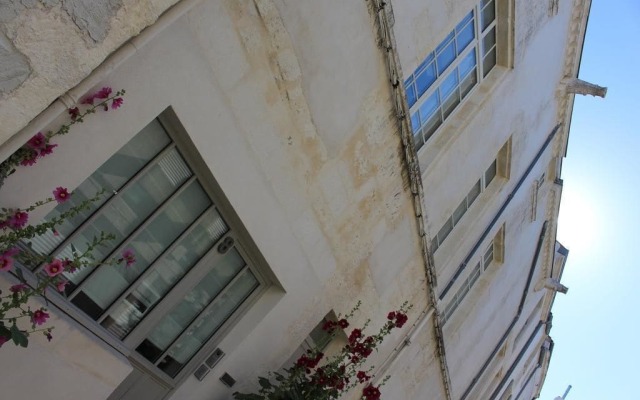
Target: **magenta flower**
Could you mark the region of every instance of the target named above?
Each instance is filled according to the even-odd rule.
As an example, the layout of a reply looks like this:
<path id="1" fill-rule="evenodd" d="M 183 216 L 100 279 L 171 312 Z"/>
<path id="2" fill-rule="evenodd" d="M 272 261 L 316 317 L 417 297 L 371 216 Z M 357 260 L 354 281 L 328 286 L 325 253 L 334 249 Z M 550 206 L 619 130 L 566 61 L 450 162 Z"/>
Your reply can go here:
<path id="1" fill-rule="evenodd" d="M 11 286 L 9 289 L 12 293 L 19 293 L 28 289 L 28 287 L 26 284 L 22 283 Z"/>
<path id="2" fill-rule="evenodd" d="M 46 146 L 47 142 L 46 137 L 40 132 L 39 132 L 27 141 L 27 146 L 35 150 L 39 150 L 44 148 Z"/>
<path id="3" fill-rule="evenodd" d="M 31 150 L 30 152 L 29 150 L 29 154 L 25 155 L 23 159 L 20 161 L 20 165 L 25 166 L 31 166 L 35 164 L 37 160 L 38 154 L 36 151 Z"/>
<path id="4" fill-rule="evenodd" d="M 118 98 L 114 98 L 112 102 L 112 109 L 118 109 L 123 103 L 123 99 L 120 97 L 116 97 Z"/>
<path id="5" fill-rule="evenodd" d="M 9 218 L 8 224 L 11 228 L 18 229 L 23 228 L 26 224 L 28 221 L 28 213 L 19 210 L 17 211 L 16 211 L 14 215 Z"/>
<path id="6" fill-rule="evenodd" d="M 59 282 L 58 282 L 56 286 L 58 292 L 63 293 L 64 293 L 66 286 L 68 282 L 69 281 L 63 280 Z"/>
<path id="7" fill-rule="evenodd" d="M 72 120 L 74 120 L 78 118 L 80 114 L 79 107 L 69 108 L 68 112 Z"/>
<path id="8" fill-rule="evenodd" d="M 60 204 L 68 200 L 70 195 L 67 189 L 62 187 L 57 187 L 53 192 L 54 197 L 56 201 Z"/>
<path id="9" fill-rule="evenodd" d="M 132 265 L 136 262 L 135 253 L 130 249 L 125 249 L 122 254 L 122 260 L 126 262 L 126 267 L 128 267 Z"/>
<path id="10" fill-rule="evenodd" d="M 11 339 L 5 336 L 0 335 L 0 347 L 10 340 Z"/>
<path id="11" fill-rule="evenodd" d="M 3 253 L 0 257 L 0 271 L 7 271 L 11 270 L 13 266 L 14 260 L 12 257 L 6 255 L 6 253 Z"/>
<path id="12" fill-rule="evenodd" d="M 44 309 L 40 309 L 35 311 L 34 311 L 31 316 L 31 320 L 34 325 L 41 325 L 45 323 L 50 316 L 48 313 L 46 313 Z"/>
<path id="13" fill-rule="evenodd" d="M 40 156 L 44 157 L 44 156 L 52 154 L 54 148 L 58 146 L 57 144 L 47 144 L 45 148 L 40 151 Z"/>
<path id="14" fill-rule="evenodd" d="M 103 87 L 102 89 L 97 92 L 96 93 L 94 96 L 99 99 L 104 99 L 108 98 L 111 93 L 112 93 L 112 89 L 109 87 Z"/>
<path id="15" fill-rule="evenodd" d="M 48 276 L 53 277 L 54 277 L 60 274 L 64 271 L 64 266 L 62 261 L 58 259 L 54 259 L 51 263 L 45 265 L 44 269 Z"/>
<path id="16" fill-rule="evenodd" d="M 81 101 L 80 103 L 82 104 L 89 105 L 93 105 L 94 100 L 95 96 L 95 94 L 90 94 L 92 95 L 89 95 L 82 100 Z"/>

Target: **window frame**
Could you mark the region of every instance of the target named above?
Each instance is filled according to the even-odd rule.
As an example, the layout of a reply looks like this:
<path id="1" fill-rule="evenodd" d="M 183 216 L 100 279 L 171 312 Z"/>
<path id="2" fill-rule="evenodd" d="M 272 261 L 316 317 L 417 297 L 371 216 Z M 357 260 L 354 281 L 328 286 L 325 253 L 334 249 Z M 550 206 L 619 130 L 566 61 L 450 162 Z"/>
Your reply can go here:
<path id="1" fill-rule="evenodd" d="M 423 148 L 430 138 L 436 135 L 446 123 L 447 119 L 457 111 L 465 100 L 469 98 L 482 82 L 488 78 L 502 59 L 499 48 L 501 39 L 501 33 L 498 27 L 499 13 L 499 7 L 498 0 L 481 0 L 462 19 L 428 55 L 403 83 L 407 94 L 407 103 L 409 107 L 410 121 L 416 150 Z M 452 41 L 457 44 L 458 34 L 462 32 L 468 23 L 473 23 L 474 38 L 460 51 L 454 48 L 456 54 L 454 60 L 439 74 L 437 62 L 443 46 L 448 47 Z M 431 65 L 434 66 L 436 77 L 423 94 L 419 95 L 417 82 L 420 75 Z M 465 76 L 461 77 L 459 68 L 471 53 L 474 53 L 475 64 Z M 455 87 L 447 94 L 443 100 L 440 92 L 443 85 L 455 73 L 457 77 Z M 438 104 L 422 122 L 421 108 L 435 96 Z M 493 19 L 484 29 L 481 27 L 483 10 L 493 5 Z M 493 31 L 493 43 L 487 53 L 483 51 L 485 38 Z M 485 71 L 484 61 L 486 56 L 493 51 L 493 65 Z M 463 90 L 463 81 L 469 78 L 474 73 L 475 78 L 471 84 Z M 446 103 L 454 97 L 457 92 L 457 99 L 450 107 L 445 109 Z M 415 127 L 416 116 L 418 116 L 418 128 Z M 472 19 L 467 20 L 470 14 Z M 411 101 L 414 96 L 415 100 Z"/>
<path id="2" fill-rule="evenodd" d="M 269 288 L 274 284 L 275 280 L 264 259 L 196 148 L 174 111 L 170 106 L 154 118 L 159 122 L 170 141 L 127 181 L 118 191 L 121 192 L 131 185 L 150 168 L 154 161 L 172 149 L 176 149 L 191 172 L 191 176 L 186 179 L 116 246 L 107 258 L 120 253 L 126 246 L 128 241 L 144 230 L 153 216 L 161 214 L 170 199 L 175 198 L 196 179 L 210 202 L 204 209 L 111 303 L 96 321 L 87 313 L 71 302 L 71 298 L 58 293 L 54 289 L 47 292 L 52 305 L 118 352 L 126 356 L 133 365 L 149 374 L 168 388 L 174 388 L 196 370 L 234 326 Z M 167 291 L 144 315 L 135 327 L 121 339 L 100 324 L 121 301 L 130 293 L 152 272 L 158 260 L 189 234 L 204 217 L 213 210 L 218 213 L 228 228 L 203 254 Z M 233 249 L 237 250 L 245 264 L 237 273 L 183 329 L 171 342 L 153 364 L 135 349 L 149 335 L 166 313 L 172 310 L 195 286 L 201 277 L 210 272 L 210 259 L 222 257 L 229 253 L 219 254 L 216 249 L 227 236 L 234 239 Z M 200 318 L 242 273 L 246 269 L 250 270 L 258 284 L 188 360 L 173 377 L 156 366 L 176 343 Z M 83 228 L 90 225 L 102 209 L 117 197 L 116 193 L 102 203 L 67 237 L 52 250 L 53 255 L 64 249 Z M 36 281 L 35 274 L 42 272 L 43 264 L 31 271 L 24 267 L 26 281 L 33 285 Z M 86 275 L 73 291 L 73 297 L 100 268 L 95 268 Z M 122 147 L 142 131 L 138 129 Z M 112 154 L 120 151 L 121 147 Z"/>

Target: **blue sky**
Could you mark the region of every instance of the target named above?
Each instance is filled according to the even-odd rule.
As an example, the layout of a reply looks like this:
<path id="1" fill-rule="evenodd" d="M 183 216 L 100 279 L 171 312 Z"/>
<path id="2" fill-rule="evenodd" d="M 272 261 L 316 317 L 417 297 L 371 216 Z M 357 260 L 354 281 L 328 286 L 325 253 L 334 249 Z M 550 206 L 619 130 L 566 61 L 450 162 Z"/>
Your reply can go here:
<path id="1" fill-rule="evenodd" d="M 564 162 L 562 175 L 564 183 L 559 223 L 558 238 L 570 251 L 562 282 L 570 288 L 567 295 L 558 294 L 553 310 L 554 317 L 551 335 L 555 342 L 550 368 L 540 399 L 551 400 L 561 395 L 570 383 L 573 387 L 566 400 L 636 400 L 640 366 L 640 270 L 636 264 L 634 251 L 640 247 L 640 142 L 636 129 L 636 120 L 640 115 L 639 101 L 640 89 L 639 77 L 640 49 L 636 42 L 640 34 L 640 0 L 593 0 L 579 77 L 609 89 L 605 100 L 588 96 L 576 96 L 567 157 Z"/>

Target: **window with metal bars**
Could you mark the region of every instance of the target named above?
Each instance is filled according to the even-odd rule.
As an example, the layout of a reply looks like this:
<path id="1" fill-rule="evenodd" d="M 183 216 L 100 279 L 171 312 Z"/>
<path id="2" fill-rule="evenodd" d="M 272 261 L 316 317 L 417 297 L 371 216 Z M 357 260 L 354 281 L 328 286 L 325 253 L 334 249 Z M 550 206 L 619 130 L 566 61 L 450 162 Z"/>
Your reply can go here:
<path id="1" fill-rule="evenodd" d="M 63 273 L 68 283 L 63 295 L 73 308 L 94 320 L 100 332 L 112 340 L 119 340 L 132 352 L 132 356 L 156 368 L 172 378 L 176 378 L 193 357 L 258 290 L 266 283 L 252 263 L 236 232 L 228 224 L 219 208 L 188 164 L 160 120 L 156 118 L 75 189 L 69 201 L 59 205 L 46 216 L 46 221 L 56 217 L 104 189 L 106 194 L 88 209 L 67 220 L 53 232 L 49 232 L 22 244 L 25 250 L 62 259 L 71 258 L 74 251 L 81 254 L 93 237 L 104 231 L 113 234 L 115 238 L 92 252 L 96 265 Z M 136 261 L 132 266 L 112 265 L 101 262 L 120 255 L 126 249 L 134 250 Z M 42 273 L 42 265 L 32 269 L 34 274 Z"/>
<path id="2" fill-rule="evenodd" d="M 423 146 L 474 87 L 485 78 L 497 63 L 496 0 L 482 0 L 480 4 L 467 14 L 436 48 L 425 59 L 404 83 L 410 112 L 415 145 L 418 149 Z"/>

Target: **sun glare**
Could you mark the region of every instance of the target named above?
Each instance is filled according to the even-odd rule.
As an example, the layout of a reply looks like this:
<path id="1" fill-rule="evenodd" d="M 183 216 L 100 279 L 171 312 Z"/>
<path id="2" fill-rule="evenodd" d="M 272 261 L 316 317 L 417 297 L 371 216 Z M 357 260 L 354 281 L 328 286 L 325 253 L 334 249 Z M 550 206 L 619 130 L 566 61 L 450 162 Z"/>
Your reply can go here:
<path id="1" fill-rule="evenodd" d="M 586 253 L 589 249 L 596 244 L 597 234 L 601 228 L 596 210 L 594 199 L 577 191 L 565 190 L 562 196 L 558 227 L 558 240 L 565 246 L 575 255 Z"/>

